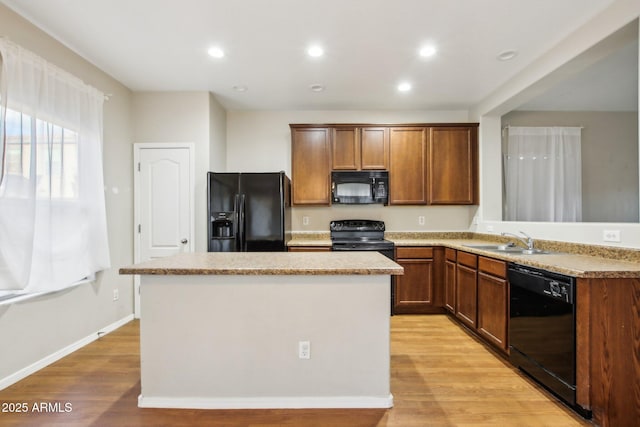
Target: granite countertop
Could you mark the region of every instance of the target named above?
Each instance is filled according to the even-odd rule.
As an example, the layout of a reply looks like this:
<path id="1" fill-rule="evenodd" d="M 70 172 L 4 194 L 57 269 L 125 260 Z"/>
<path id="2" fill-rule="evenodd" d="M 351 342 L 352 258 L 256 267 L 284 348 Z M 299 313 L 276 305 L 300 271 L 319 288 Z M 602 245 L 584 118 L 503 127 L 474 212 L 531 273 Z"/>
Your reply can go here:
<path id="1" fill-rule="evenodd" d="M 496 244 L 495 241 L 472 239 L 394 239 L 394 243 L 398 246 L 442 246 L 479 255 L 538 268 L 582 278 L 640 278 L 640 263 L 606 257 L 564 252 L 553 252 L 546 254 L 538 254 L 530 255 L 506 253 L 471 247 L 466 245 Z"/>
<path id="2" fill-rule="evenodd" d="M 466 245 L 486 245 L 504 243 L 510 239 L 495 235 L 476 234 L 469 232 L 386 232 L 384 238 L 394 242 L 396 246 L 441 246 L 502 260 L 521 264 L 582 278 L 640 278 L 640 250 L 570 243 L 536 240 L 536 246 L 552 253 L 530 255 L 506 253 L 471 247 Z M 302 233 L 297 235 L 289 242 L 289 246 L 331 246 L 331 241 L 328 233 Z"/>
<path id="3" fill-rule="evenodd" d="M 334 252 L 313 253 L 297 252 L 218 252 L 214 253 L 188 253 L 157 259 L 126 267 L 120 268 L 119 274 L 165 275 L 399 275 L 403 274 L 403 268 L 380 253 L 374 252 L 365 253 L 361 252 L 340 253 Z"/>
<path id="4" fill-rule="evenodd" d="M 288 241 L 288 246 L 298 247 L 303 246 L 311 247 L 316 246 L 321 246 L 330 247 L 332 243 L 329 232 L 298 232 L 294 234 L 292 240 Z"/>

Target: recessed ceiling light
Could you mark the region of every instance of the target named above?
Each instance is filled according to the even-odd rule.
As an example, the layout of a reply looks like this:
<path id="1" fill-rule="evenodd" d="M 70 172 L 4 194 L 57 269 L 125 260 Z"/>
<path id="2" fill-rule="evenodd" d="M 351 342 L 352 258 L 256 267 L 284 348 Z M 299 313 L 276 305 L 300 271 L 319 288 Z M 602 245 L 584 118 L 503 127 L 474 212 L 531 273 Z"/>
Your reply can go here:
<path id="1" fill-rule="evenodd" d="M 224 52 L 221 48 L 217 47 L 212 47 L 208 49 L 208 53 L 211 57 L 218 58 L 222 58 L 225 56 Z"/>
<path id="2" fill-rule="evenodd" d="M 237 91 L 238 92 L 244 92 L 248 90 L 248 87 L 244 85 L 235 85 L 234 87 L 233 85 L 233 90 Z"/>
<path id="3" fill-rule="evenodd" d="M 516 57 L 518 53 L 516 50 L 511 49 L 500 52 L 497 56 L 497 59 L 501 61 L 507 61 L 512 59 Z"/>
<path id="4" fill-rule="evenodd" d="M 426 58 L 431 57 L 435 55 L 437 51 L 436 47 L 432 45 L 427 45 L 423 47 L 422 47 L 419 52 L 420 56 Z"/>
<path id="5" fill-rule="evenodd" d="M 397 90 L 401 92 L 407 92 L 411 90 L 412 89 L 412 85 L 410 83 L 406 82 L 402 82 L 397 86 Z"/>
<path id="6" fill-rule="evenodd" d="M 309 86 L 310 90 L 314 92 L 321 92 L 325 90 L 325 87 L 321 84 L 313 84 Z"/>
<path id="7" fill-rule="evenodd" d="M 307 54 L 312 57 L 319 57 L 323 56 L 324 52 L 323 48 L 321 46 L 317 45 L 312 45 L 314 46 L 309 47 L 307 51 Z"/>

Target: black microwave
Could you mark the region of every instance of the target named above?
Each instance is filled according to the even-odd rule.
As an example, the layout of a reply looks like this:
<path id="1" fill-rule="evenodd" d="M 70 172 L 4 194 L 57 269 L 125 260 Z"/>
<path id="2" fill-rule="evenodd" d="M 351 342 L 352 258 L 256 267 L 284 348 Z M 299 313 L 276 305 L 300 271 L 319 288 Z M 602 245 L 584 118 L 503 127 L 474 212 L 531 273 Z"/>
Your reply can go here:
<path id="1" fill-rule="evenodd" d="M 388 201 L 389 177 L 387 171 L 335 171 L 331 173 L 332 202 L 335 204 L 372 204 L 377 203 L 387 205 Z"/>

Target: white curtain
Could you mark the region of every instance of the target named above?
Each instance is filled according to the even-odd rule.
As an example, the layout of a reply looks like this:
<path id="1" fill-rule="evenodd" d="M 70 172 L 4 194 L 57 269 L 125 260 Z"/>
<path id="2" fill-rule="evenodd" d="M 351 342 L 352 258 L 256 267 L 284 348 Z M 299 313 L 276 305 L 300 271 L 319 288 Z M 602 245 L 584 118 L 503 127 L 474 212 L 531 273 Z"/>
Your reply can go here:
<path id="1" fill-rule="evenodd" d="M 104 95 L 75 77 L 6 39 L 0 38 L 1 67 L 0 72 L 0 158 L 2 162 L 0 166 L 0 290 L 16 290 L 24 292 L 48 292 L 65 288 L 110 266 L 107 237 L 102 164 L 102 123 Z"/>
<path id="2" fill-rule="evenodd" d="M 582 218 L 581 153 L 581 127 L 508 127 L 508 139 L 503 161 L 505 182 L 505 220 L 518 221 L 544 221 L 579 222 Z"/>

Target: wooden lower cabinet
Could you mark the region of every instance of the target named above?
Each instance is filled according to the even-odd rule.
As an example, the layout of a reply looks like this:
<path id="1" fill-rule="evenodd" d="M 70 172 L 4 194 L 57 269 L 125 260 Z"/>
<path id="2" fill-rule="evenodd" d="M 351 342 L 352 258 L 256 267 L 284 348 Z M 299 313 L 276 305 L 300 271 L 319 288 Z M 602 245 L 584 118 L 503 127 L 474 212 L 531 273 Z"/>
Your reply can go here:
<path id="1" fill-rule="evenodd" d="M 458 261 L 456 272 L 456 309 L 455 314 L 458 319 L 472 329 L 476 329 L 477 317 L 477 272 L 476 268 L 462 264 Z M 475 255 L 470 255 L 474 257 Z M 461 255 L 462 253 L 457 254 Z"/>
<path id="2" fill-rule="evenodd" d="M 445 309 L 451 313 L 455 314 L 456 308 L 456 252 L 454 249 L 446 248 L 445 253 L 444 280 L 444 285 L 445 289 L 444 294 L 444 303 Z"/>
<path id="3" fill-rule="evenodd" d="M 507 266 L 506 262 L 484 257 L 479 257 L 478 264 L 477 301 L 477 331 L 484 339 L 504 352 L 508 352 L 508 310 L 509 288 L 506 276 L 506 270 Z"/>
<path id="4" fill-rule="evenodd" d="M 404 274 L 400 276 L 394 276 L 394 283 L 393 310 L 394 314 L 420 314 L 443 313 L 441 284 L 442 280 L 441 268 L 443 255 L 443 248 L 422 247 L 397 247 L 396 252 L 396 262 L 404 268 Z"/>
<path id="5" fill-rule="evenodd" d="M 594 424 L 605 427 L 636 427 L 640 417 L 640 278 L 599 278 L 589 279 L 579 278 L 577 282 L 576 357 L 577 355 L 576 390 L 578 404 L 592 410 Z"/>
<path id="6" fill-rule="evenodd" d="M 455 279 L 451 278 L 445 281 L 447 303 L 446 308 L 456 316 L 459 320 L 485 340 L 506 354 L 508 350 L 508 308 L 509 288 L 507 278 L 507 262 L 487 257 L 479 256 L 462 251 L 457 251 L 455 266 L 450 259 L 446 259 L 445 277 L 455 274 Z M 455 294 L 455 299 L 448 294 Z"/>

